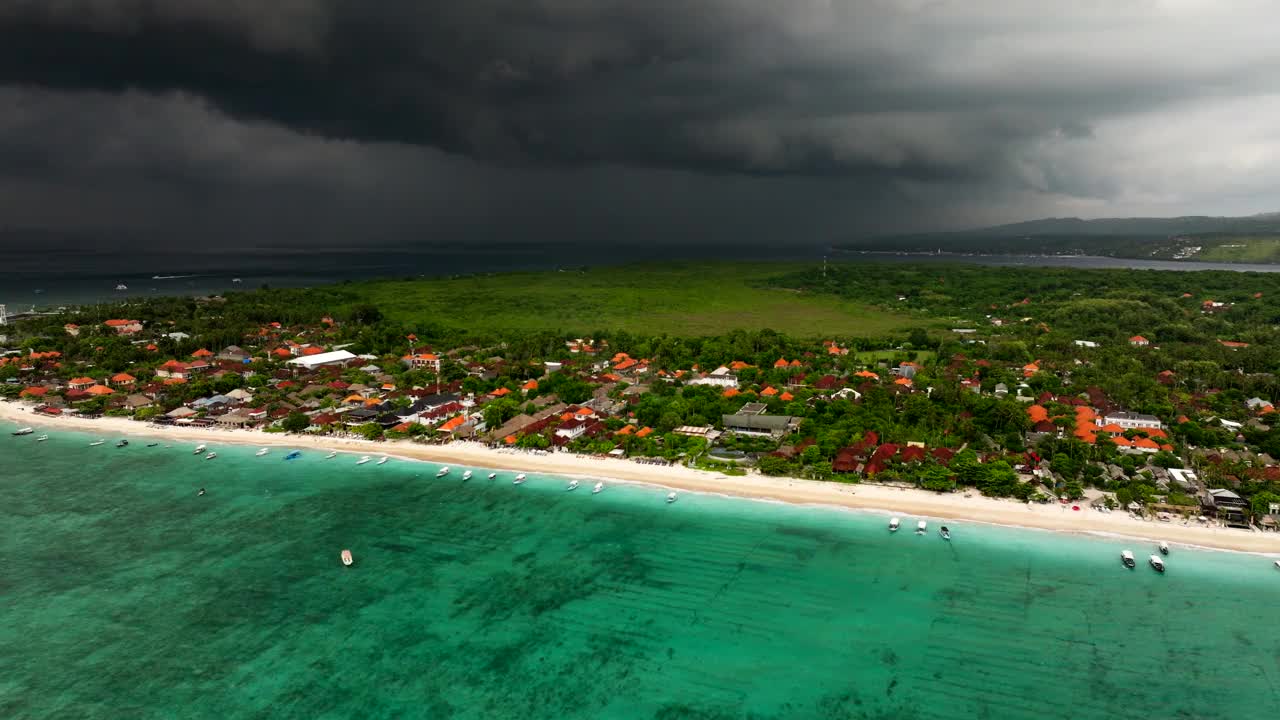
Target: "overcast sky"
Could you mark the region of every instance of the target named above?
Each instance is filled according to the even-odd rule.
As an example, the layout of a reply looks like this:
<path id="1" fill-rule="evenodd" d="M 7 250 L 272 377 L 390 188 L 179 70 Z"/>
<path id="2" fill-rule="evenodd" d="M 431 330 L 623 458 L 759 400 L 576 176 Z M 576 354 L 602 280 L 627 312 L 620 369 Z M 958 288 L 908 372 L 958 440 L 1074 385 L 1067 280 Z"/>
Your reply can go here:
<path id="1" fill-rule="evenodd" d="M 0 226 L 249 244 L 591 240 L 813 243 L 870 233 L 971 226 L 1046 216 L 1241 214 L 1280 210 L 1280 7 L 1270 0 L 469 0 L 0 0 Z"/>

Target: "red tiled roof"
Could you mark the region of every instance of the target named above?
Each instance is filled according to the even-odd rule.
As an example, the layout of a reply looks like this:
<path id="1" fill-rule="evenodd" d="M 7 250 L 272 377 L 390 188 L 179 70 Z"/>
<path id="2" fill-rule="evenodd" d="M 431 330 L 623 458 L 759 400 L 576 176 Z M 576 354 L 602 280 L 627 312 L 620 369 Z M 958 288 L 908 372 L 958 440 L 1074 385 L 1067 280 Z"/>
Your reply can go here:
<path id="1" fill-rule="evenodd" d="M 115 393 L 115 391 L 108 387 L 101 385 L 94 385 L 86 390 L 86 392 L 93 395 L 102 396 Z"/>
<path id="2" fill-rule="evenodd" d="M 213 355 L 213 353 L 206 349 L 202 348 L 195 351 L 191 354 L 192 357 L 199 358 L 209 357 Z"/>

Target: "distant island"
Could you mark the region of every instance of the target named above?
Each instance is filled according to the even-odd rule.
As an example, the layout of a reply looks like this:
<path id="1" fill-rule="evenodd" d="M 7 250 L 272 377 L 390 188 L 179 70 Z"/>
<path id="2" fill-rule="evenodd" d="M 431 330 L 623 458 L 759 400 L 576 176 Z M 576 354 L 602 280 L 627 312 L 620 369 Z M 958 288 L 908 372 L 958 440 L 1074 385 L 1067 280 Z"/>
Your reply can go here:
<path id="1" fill-rule="evenodd" d="M 871 237 L 837 243 L 835 249 L 847 251 L 925 253 L 1044 255 L 1091 255 L 1127 258 L 1252 263 L 1280 263 L 1280 213 L 1273 212 L 1242 217 L 1185 216 L 1170 218 L 1110 218 L 1087 220 L 1076 218 L 1049 218 L 977 229 Z"/>

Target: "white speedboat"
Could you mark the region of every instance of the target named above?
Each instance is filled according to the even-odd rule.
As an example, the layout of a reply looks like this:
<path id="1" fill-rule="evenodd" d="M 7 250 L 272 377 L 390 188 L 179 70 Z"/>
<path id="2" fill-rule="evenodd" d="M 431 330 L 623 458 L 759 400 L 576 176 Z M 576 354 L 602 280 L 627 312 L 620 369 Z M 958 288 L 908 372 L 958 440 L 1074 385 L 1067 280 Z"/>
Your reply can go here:
<path id="1" fill-rule="evenodd" d="M 568 485 L 566 489 L 568 491 L 572 491 L 577 489 L 580 485 L 579 481 L 575 479 L 571 481 Z"/>
<path id="2" fill-rule="evenodd" d="M 377 462 L 376 465 L 382 465 L 386 463 L 389 459 L 390 458 L 386 456 L 382 456 Z"/>
<path id="3" fill-rule="evenodd" d="M 488 479 L 490 480 L 494 480 L 498 474 L 494 473 L 489 473 L 488 475 Z"/>
<path id="4" fill-rule="evenodd" d="M 341 561 L 344 566 L 351 566 L 353 563 L 353 557 L 351 551 L 348 549 L 343 549 L 340 554 Z"/>
<path id="5" fill-rule="evenodd" d="M 593 488 L 592 494 L 597 494 L 603 491 L 604 487 L 604 482 L 597 482 Z"/>
<path id="6" fill-rule="evenodd" d="M 200 444 L 194 449 L 193 454 L 197 455 L 203 453 L 206 449 L 206 445 Z"/>
<path id="7" fill-rule="evenodd" d="M 335 458 L 338 454 L 337 451 L 332 451 L 326 455 L 324 459 L 326 459 L 326 460 Z"/>
<path id="8" fill-rule="evenodd" d="M 46 434 L 42 434 L 36 438 L 36 442 L 43 442 L 48 440 L 49 436 Z"/>
<path id="9" fill-rule="evenodd" d="M 32 434 L 35 430 L 31 427 L 24 427 L 10 433 L 14 436 L 22 436 Z"/>
<path id="10" fill-rule="evenodd" d="M 471 479 L 474 473 L 470 470 L 465 470 L 462 476 L 462 481 L 467 481 Z"/>
<path id="11" fill-rule="evenodd" d="M 262 448 L 254 454 L 258 457 L 267 455 L 269 452 L 269 448 Z"/>
<path id="12" fill-rule="evenodd" d="M 438 478 L 442 477 L 448 474 L 452 470 L 447 466 L 440 468 L 435 476 Z"/>
<path id="13" fill-rule="evenodd" d="M 216 452 L 209 452 L 205 457 L 206 460 L 211 460 L 216 458 L 217 456 Z"/>
<path id="14" fill-rule="evenodd" d="M 90 443 L 89 446 L 91 447 L 103 445 L 105 442 L 105 440 L 97 440 L 95 441 Z"/>
<path id="15" fill-rule="evenodd" d="M 1161 541 L 1158 548 L 1162 555 L 1169 555 L 1169 546 L 1167 542 Z"/>
<path id="16" fill-rule="evenodd" d="M 924 520 L 919 520 L 917 524 L 916 534 L 920 535 L 924 534 L 927 530 L 927 522 Z"/>
<path id="17" fill-rule="evenodd" d="M 513 484 L 521 484 L 525 482 L 526 478 L 525 474 L 521 473 L 516 475 L 513 481 Z"/>
<path id="18" fill-rule="evenodd" d="M 897 517 L 893 517 L 889 522 L 888 528 L 890 532 L 897 532 L 900 528 L 900 519 Z"/>
<path id="19" fill-rule="evenodd" d="M 366 455 L 361 457 L 356 464 L 358 465 L 362 465 L 371 461 L 371 457 Z"/>
<path id="20" fill-rule="evenodd" d="M 675 502 L 678 498 L 677 493 L 673 491 L 669 493 L 666 497 L 666 503 L 670 504 Z"/>
<path id="21" fill-rule="evenodd" d="M 1153 569 L 1160 573 L 1165 572 L 1165 566 L 1161 556 L 1152 554 L 1149 558 L 1149 563 Z"/>
<path id="22" fill-rule="evenodd" d="M 941 526 L 939 533 L 941 537 L 945 540 L 949 541 L 951 539 L 951 535 L 948 526 Z"/>
<path id="23" fill-rule="evenodd" d="M 1133 553 L 1129 550 L 1124 550 L 1121 554 L 1123 565 L 1128 568 L 1134 568 L 1136 564 Z"/>

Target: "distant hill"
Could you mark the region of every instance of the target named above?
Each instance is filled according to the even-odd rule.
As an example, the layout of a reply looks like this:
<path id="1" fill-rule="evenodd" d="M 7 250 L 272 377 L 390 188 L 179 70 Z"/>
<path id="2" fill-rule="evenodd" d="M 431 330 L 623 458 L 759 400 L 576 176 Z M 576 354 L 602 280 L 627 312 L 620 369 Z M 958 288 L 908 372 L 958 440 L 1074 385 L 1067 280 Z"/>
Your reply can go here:
<path id="1" fill-rule="evenodd" d="M 941 252 L 999 254 L 1090 254 L 1123 257 L 1151 257 L 1171 259 L 1193 259 L 1212 249 L 1246 247 L 1259 239 L 1275 245 L 1280 238 L 1280 211 L 1242 217 L 1187 216 L 1171 218 L 1110 218 L 1087 220 L 1076 218 L 1049 218 L 969 230 L 909 234 L 868 238 L 837 243 L 838 249 L 901 252 Z M 1275 262 L 1280 258 L 1257 257 L 1258 252 L 1241 252 L 1238 259 L 1256 262 Z"/>

